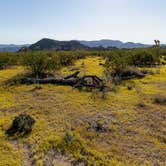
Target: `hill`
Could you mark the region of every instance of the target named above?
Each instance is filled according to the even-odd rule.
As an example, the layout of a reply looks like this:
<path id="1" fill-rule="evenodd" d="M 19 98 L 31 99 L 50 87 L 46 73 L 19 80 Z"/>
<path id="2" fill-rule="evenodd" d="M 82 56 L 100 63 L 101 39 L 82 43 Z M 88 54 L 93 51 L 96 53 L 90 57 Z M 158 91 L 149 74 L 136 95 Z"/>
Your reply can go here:
<path id="1" fill-rule="evenodd" d="M 65 51 L 70 50 L 78 50 L 87 49 L 88 47 L 84 45 L 77 41 L 71 40 L 73 41 L 61 41 L 50 39 L 45 38 L 43 39 L 42 39 L 39 41 L 33 44 L 29 47 L 29 49 L 34 50 L 67 50 Z"/>

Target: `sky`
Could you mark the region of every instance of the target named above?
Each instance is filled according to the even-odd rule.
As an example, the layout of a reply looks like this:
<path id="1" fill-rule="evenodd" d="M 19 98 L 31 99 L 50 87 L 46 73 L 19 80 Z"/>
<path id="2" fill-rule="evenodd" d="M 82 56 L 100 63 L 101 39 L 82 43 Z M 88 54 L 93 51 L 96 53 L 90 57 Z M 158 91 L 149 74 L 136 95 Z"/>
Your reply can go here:
<path id="1" fill-rule="evenodd" d="M 165 11 L 166 4 L 166 0 L 0 0 L 0 44 L 31 44 L 43 38 L 51 38 L 57 40 L 91 40 L 108 39 L 125 41 L 139 42 L 151 44 L 155 39 L 159 39 L 162 43 L 166 43 L 166 9 Z"/>

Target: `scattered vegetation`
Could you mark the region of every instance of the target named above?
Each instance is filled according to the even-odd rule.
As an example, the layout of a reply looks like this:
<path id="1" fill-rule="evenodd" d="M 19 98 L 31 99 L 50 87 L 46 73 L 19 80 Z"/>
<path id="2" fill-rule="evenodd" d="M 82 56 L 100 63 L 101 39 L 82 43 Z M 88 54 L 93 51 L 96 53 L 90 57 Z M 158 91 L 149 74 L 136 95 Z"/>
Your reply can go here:
<path id="1" fill-rule="evenodd" d="M 51 56 L 53 55 L 43 52 L 37 52 L 35 53 L 30 53 L 29 55 L 29 53 L 24 56 L 23 61 L 26 67 L 27 66 L 29 68 L 34 76 L 38 76 L 38 77 L 42 76 L 42 75 L 47 73 L 49 71 L 53 70 L 58 69 L 60 64 L 59 65 L 58 58 L 55 56 Z"/>
<path id="2" fill-rule="evenodd" d="M 121 80 L 122 80 L 138 77 L 143 77 L 145 73 L 141 73 L 143 72 L 137 70 L 136 67 L 151 67 L 157 65 L 159 65 L 161 60 L 160 49 L 160 44 L 158 40 L 154 48 L 139 49 L 125 50 L 115 50 L 106 54 L 106 60 L 105 65 L 107 76 L 110 74 L 114 82 L 117 83 L 121 82 Z"/>
<path id="3" fill-rule="evenodd" d="M 87 165 L 94 165 L 98 166 L 102 165 L 106 165 L 110 163 L 108 159 L 107 159 L 105 155 L 103 155 L 96 151 L 88 148 L 86 141 L 76 132 L 70 131 L 71 132 L 66 132 L 65 134 L 61 136 L 49 137 L 46 139 L 44 141 L 41 145 L 42 147 L 44 146 L 48 148 L 44 149 L 45 153 L 50 150 L 53 149 L 56 151 L 60 151 L 63 154 L 65 154 L 69 156 L 72 155 L 73 160 L 71 160 L 71 164 L 74 165 L 80 165 L 78 164 Z"/>
<path id="4" fill-rule="evenodd" d="M 23 165 L 46 165 L 47 161 L 53 165 L 59 162 L 56 157 L 62 156 L 61 161 L 70 165 L 86 165 L 105 166 L 109 165 L 114 166 L 125 166 L 129 165 L 134 166 L 141 165 L 165 165 L 165 124 L 165 110 L 163 106 L 166 102 L 165 98 L 166 94 L 166 67 L 160 64 L 161 59 L 164 63 L 165 50 L 156 46 L 153 48 L 125 50 L 121 49 L 102 51 L 54 51 L 48 52 L 44 51 L 38 52 L 32 52 L 28 51 L 8 54 L 3 52 L 0 55 L 10 57 L 4 64 L 0 71 L 0 165 L 14 165 L 18 166 Z M 3 86 L 7 81 L 19 76 L 29 77 L 29 73 L 40 77 L 51 76 L 65 78 L 74 73 L 79 71 L 79 77 L 83 77 L 89 75 L 99 77 L 107 85 L 106 92 L 96 88 L 91 91 L 80 91 L 69 86 L 47 84 L 41 85 L 32 84 L 28 85 L 26 84 L 12 85 L 7 87 Z M 118 85 L 113 84 L 112 77 L 123 77 L 129 76 L 130 79 L 125 79 Z M 28 133 L 27 137 L 19 137 L 13 140 L 6 136 L 23 135 Z M 106 70 L 109 77 L 104 76 Z M 54 155 L 46 155 L 51 151 Z M 91 83 L 92 81 L 86 79 L 87 83 Z M 141 77 L 142 73 L 145 77 Z"/>
<path id="5" fill-rule="evenodd" d="M 18 57 L 19 58 L 16 53 L 0 53 L 0 69 L 4 69 L 12 65 L 16 65 L 18 61 Z"/>

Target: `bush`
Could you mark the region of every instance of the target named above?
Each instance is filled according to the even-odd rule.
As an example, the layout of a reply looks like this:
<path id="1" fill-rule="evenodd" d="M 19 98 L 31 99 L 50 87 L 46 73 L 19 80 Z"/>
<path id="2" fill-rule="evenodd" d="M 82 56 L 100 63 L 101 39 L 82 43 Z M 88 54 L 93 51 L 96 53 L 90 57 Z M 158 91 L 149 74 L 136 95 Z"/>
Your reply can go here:
<path id="1" fill-rule="evenodd" d="M 106 69 L 105 72 L 107 75 L 112 77 L 112 81 L 118 84 L 124 79 L 128 79 L 137 77 L 141 78 L 145 76 L 145 74 L 141 72 L 134 69 L 135 66 L 149 66 L 153 65 L 160 64 L 160 59 L 159 48 L 145 48 L 143 49 L 129 49 L 131 50 L 122 49 L 110 51 L 105 52 L 105 54 L 104 56 L 106 59 L 105 65 L 104 65 Z"/>
<path id="2" fill-rule="evenodd" d="M 129 66 L 148 66 L 153 65 L 160 64 L 160 58 L 161 58 L 159 53 L 158 48 L 148 48 L 144 49 L 139 49 L 123 50 L 119 50 L 109 51 L 105 52 L 106 62 L 105 66 L 111 70 L 115 73 L 119 73 L 122 70 Z"/>
<path id="3" fill-rule="evenodd" d="M 57 53 L 59 60 L 59 64 L 60 62 L 61 66 L 65 66 L 72 65 L 75 59 L 76 59 L 76 55 L 75 57 L 74 52 L 69 52 L 61 51 L 63 52 L 59 52 Z"/>
<path id="4" fill-rule="evenodd" d="M 18 115 L 20 116 L 15 117 L 14 122 L 13 120 L 12 126 L 5 132 L 10 136 L 11 136 L 17 133 L 25 135 L 26 134 L 30 133 L 32 131 L 32 127 L 35 122 L 35 120 L 31 117 L 29 115 L 23 114 Z"/>
<path id="5" fill-rule="evenodd" d="M 27 54 L 26 54 L 23 59 L 23 61 L 24 65 L 28 67 L 31 71 L 34 76 L 39 76 L 39 77 L 41 76 L 49 71 L 54 70 L 58 68 L 59 68 L 60 64 L 59 66 L 59 60 L 57 56 L 50 53 L 42 52 L 31 52 Z"/>
<path id="6" fill-rule="evenodd" d="M 107 57 L 105 65 L 107 71 L 111 71 L 112 75 L 113 76 L 115 76 L 113 77 L 120 75 L 118 74 L 122 72 L 121 71 L 127 68 L 129 63 L 126 55 L 123 55 L 126 53 L 123 53 L 119 51 L 120 52 L 113 52 Z"/>
<path id="7" fill-rule="evenodd" d="M 0 53 L 0 69 L 3 69 L 8 67 L 9 66 L 17 64 L 18 59 L 17 54 L 13 53 Z"/>
<path id="8" fill-rule="evenodd" d="M 73 154 L 74 157 L 79 157 L 76 155 L 83 153 L 81 152 L 85 151 L 85 143 L 83 139 L 77 134 L 72 132 L 66 132 L 63 138 L 62 139 L 61 144 L 58 145 L 61 150 L 70 154 Z"/>
<path id="9" fill-rule="evenodd" d="M 160 55 L 158 55 L 158 54 L 154 48 L 150 48 L 152 49 L 136 49 L 133 51 L 131 51 L 129 52 L 131 61 L 131 65 L 140 66 L 148 66 L 158 64 L 160 63 Z"/>
<path id="10" fill-rule="evenodd" d="M 2 69 L 6 68 L 9 63 L 9 57 L 7 56 L 1 55 L 0 58 L 0 69 Z"/>
<path id="11" fill-rule="evenodd" d="M 51 52 L 42 51 L 38 52 L 28 52 L 22 53 L 23 63 L 23 64 L 29 68 L 34 76 L 39 76 L 39 77 L 48 72 L 50 72 L 60 68 L 60 67 L 65 66 L 72 65 L 75 60 L 85 57 L 85 53 L 84 52 L 62 51 L 53 51 Z"/>

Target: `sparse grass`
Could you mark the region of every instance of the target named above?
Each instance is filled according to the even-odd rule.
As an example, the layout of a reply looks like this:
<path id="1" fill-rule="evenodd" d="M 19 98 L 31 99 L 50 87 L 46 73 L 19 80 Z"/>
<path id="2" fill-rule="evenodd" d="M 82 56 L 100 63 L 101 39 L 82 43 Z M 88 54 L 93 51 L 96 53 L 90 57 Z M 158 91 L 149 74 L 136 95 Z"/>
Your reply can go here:
<path id="1" fill-rule="evenodd" d="M 13 77 L 19 74 L 24 73 L 25 70 L 24 69 L 22 66 L 16 66 L 9 68 L 10 69 L 0 70 L 0 85 L 4 82 Z"/>
<path id="2" fill-rule="evenodd" d="M 81 75 L 96 75 L 100 77 L 104 76 L 103 75 L 104 68 L 102 67 L 104 66 L 99 65 L 100 62 L 104 63 L 104 59 L 102 59 L 99 57 L 94 58 L 92 57 L 88 57 L 85 59 L 80 59 L 80 60 L 75 62 L 74 66 L 66 67 L 61 70 L 62 75 L 63 74 L 67 74 L 65 75 L 73 73 L 73 71 L 78 70 L 81 72 Z"/>
<path id="3" fill-rule="evenodd" d="M 100 98 L 92 99 L 92 92 L 80 91 L 67 86 L 42 85 L 42 88 L 35 88 L 36 85 L 12 85 L 7 88 L 3 86 L 0 87 L 0 165 L 18 166 L 23 165 L 29 166 L 31 162 L 35 161 L 37 165 L 43 165 L 46 152 L 52 149 L 66 155 L 68 159 L 67 163 L 75 162 L 81 159 L 80 161 L 85 161 L 90 165 L 95 165 L 99 164 L 105 166 L 109 165 L 112 166 L 152 165 L 156 164 L 165 166 L 166 146 L 164 142 L 165 138 L 164 136 L 166 123 L 165 118 L 166 113 L 164 107 L 159 104 L 154 104 L 151 100 L 153 96 L 162 93 L 165 97 L 166 93 L 166 66 L 160 67 L 160 73 L 149 75 L 142 79 L 135 79 L 127 81 L 116 87 L 116 93 L 112 92 L 107 92 L 107 96 L 104 100 Z M 33 117 L 36 121 L 31 134 L 18 140 L 11 140 L 6 137 L 5 131 L 10 125 L 15 116 L 21 113 L 26 113 Z M 90 57 L 76 61 L 74 65 L 63 68 L 58 72 L 65 75 L 72 73 L 76 69 L 81 71 L 80 75 L 89 74 L 94 74 L 101 77 L 103 76 L 103 66 L 98 64 L 105 61 L 98 57 Z M 13 67 L 15 68 L 5 69 L 0 71 L 0 85 L 19 74 L 25 72 L 23 67 Z M 109 130 L 102 133 L 91 130 L 87 130 L 89 123 L 94 121 L 100 121 L 108 125 Z M 148 107 L 137 107 L 138 103 L 143 103 Z M 125 85 L 130 85 L 134 87 L 130 92 Z M 24 144 L 28 144 L 28 148 L 25 153 L 25 148 Z M 152 67 L 151 70 L 159 70 Z M 31 161 L 27 156 L 31 155 Z"/>
<path id="4" fill-rule="evenodd" d="M 55 151 L 59 151 L 63 154 L 70 156 L 72 155 L 73 159 L 72 163 L 74 164 L 84 163 L 87 165 L 100 165 L 109 164 L 109 162 L 105 157 L 105 156 L 94 150 L 88 148 L 87 144 L 86 146 L 86 141 L 82 138 L 81 138 L 79 134 L 75 132 L 66 132 L 64 135 L 60 136 L 48 137 L 48 138 L 44 140 L 40 146 L 42 151 L 46 152 L 51 149 L 55 149 Z"/>

